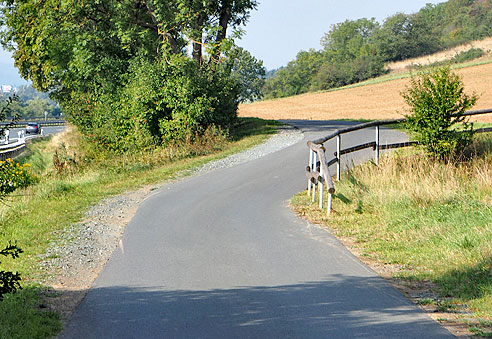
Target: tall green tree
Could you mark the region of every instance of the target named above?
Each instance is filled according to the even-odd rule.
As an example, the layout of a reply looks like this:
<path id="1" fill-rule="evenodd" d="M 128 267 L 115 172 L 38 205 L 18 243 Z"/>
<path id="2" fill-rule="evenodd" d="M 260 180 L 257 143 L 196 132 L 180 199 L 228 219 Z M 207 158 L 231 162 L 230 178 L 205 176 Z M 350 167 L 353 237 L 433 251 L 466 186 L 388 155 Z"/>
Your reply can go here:
<path id="1" fill-rule="evenodd" d="M 322 52 L 311 49 L 308 51 L 302 51 L 298 53 L 295 60 L 289 62 L 287 66 L 277 71 L 274 77 L 267 79 L 264 89 L 265 97 L 270 98 L 281 97 L 301 94 L 309 91 L 312 80 L 325 60 L 325 58 Z"/>
<path id="2" fill-rule="evenodd" d="M 96 141 L 104 137 L 98 134 L 112 128 L 115 120 L 128 114 L 122 111 L 129 106 L 146 105 L 149 117 L 124 122 L 128 129 L 141 130 L 150 135 L 154 143 L 160 143 L 167 134 L 163 126 L 172 125 L 164 122 L 175 118 L 170 110 L 180 105 L 176 101 L 185 100 L 184 105 L 198 106 L 201 97 L 211 95 L 208 117 L 187 124 L 183 131 L 193 134 L 209 123 L 225 124 L 235 117 L 238 92 L 228 74 L 217 67 L 223 60 L 221 55 L 232 46 L 232 39 L 241 33 L 241 27 L 249 19 L 249 13 L 257 7 L 256 0 L 88 0 L 84 1 L 52 0 L 8 0 L 3 3 L 1 22 L 6 29 L 1 34 L 2 44 L 14 52 L 15 63 L 23 77 L 32 81 L 34 87 L 43 91 L 49 91 L 60 103 L 73 121 L 88 135 L 96 135 Z M 198 94 L 179 98 L 163 95 L 161 100 L 148 107 L 147 98 L 127 95 L 134 89 L 136 75 L 142 76 L 144 68 L 150 68 L 160 75 L 174 73 L 178 82 L 174 86 L 187 86 L 188 92 L 194 92 L 193 83 L 200 89 Z M 230 89 L 236 99 L 220 96 L 226 89 Z M 157 82 L 152 88 L 159 91 Z M 146 80 L 152 82 L 161 76 Z M 222 89 L 217 88 L 217 84 L 224 85 Z M 119 142 L 117 135 L 112 142 Z M 194 83 L 195 78 L 202 80 Z"/>
<path id="3" fill-rule="evenodd" d="M 238 47 L 237 47 L 230 50 L 226 55 L 226 59 L 222 66 L 227 70 L 231 72 L 231 74 L 238 82 L 240 87 L 239 98 L 239 102 L 250 102 L 262 99 L 263 95 L 262 89 L 265 83 L 266 74 L 266 70 L 261 60 L 259 60 L 253 56 L 246 50 Z"/>
<path id="4" fill-rule="evenodd" d="M 357 59 L 362 56 L 372 55 L 375 54 L 375 48 L 373 38 L 374 34 L 379 29 L 379 25 L 374 18 L 370 19 L 363 18 L 355 21 L 347 20 L 344 22 L 333 25 L 328 33 L 325 34 L 321 40 L 321 44 L 324 48 L 324 50 L 330 62 L 345 62 Z"/>

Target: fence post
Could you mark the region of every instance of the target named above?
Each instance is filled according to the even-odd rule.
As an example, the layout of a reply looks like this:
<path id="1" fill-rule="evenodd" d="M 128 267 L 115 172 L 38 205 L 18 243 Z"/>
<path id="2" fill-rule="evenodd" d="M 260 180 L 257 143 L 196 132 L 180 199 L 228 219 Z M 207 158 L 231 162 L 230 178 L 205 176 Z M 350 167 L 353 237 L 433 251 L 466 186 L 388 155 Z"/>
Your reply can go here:
<path id="1" fill-rule="evenodd" d="M 376 138 L 375 155 L 375 161 L 376 165 L 378 165 L 379 159 L 379 153 L 380 135 L 380 125 L 376 126 Z"/>
<path id="2" fill-rule="evenodd" d="M 316 188 L 316 183 L 313 183 L 312 190 L 312 202 L 316 201 L 315 200 Z M 316 169 L 317 157 L 317 153 L 315 152 L 313 152 L 313 167 L 314 171 Z"/>
<path id="3" fill-rule="evenodd" d="M 313 167 L 313 151 L 314 150 L 310 149 L 309 156 L 309 167 L 312 173 Z M 308 196 L 310 196 L 311 192 L 311 188 L 312 184 L 311 179 L 308 179 Z"/>
<path id="4" fill-rule="evenodd" d="M 341 136 L 339 133 L 337 136 L 337 181 L 340 181 L 341 173 Z"/>

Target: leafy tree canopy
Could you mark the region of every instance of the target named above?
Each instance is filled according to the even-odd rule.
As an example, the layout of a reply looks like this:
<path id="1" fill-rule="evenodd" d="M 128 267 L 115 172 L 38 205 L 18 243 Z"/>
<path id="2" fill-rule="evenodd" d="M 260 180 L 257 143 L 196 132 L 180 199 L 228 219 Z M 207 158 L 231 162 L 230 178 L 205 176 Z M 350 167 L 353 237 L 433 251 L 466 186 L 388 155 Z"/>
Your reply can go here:
<path id="1" fill-rule="evenodd" d="M 1 24 L 6 27 L 1 36 L 2 44 L 14 52 L 15 63 L 23 77 L 32 81 L 34 87 L 43 91 L 49 91 L 52 97 L 57 99 L 75 123 L 88 135 L 111 127 L 115 115 L 120 117 L 127 113 L 120 111 L 129 103 L 127 93 L 134 84 L 136 74 L 142 76 L 141 68 L 153 68 L 157 75 L 167 74 L 171 68 L 184 68 L 175 71 L 189 80 L 179 77 L 187 85 L 192 78 L 203 79 L 209 85 L 220 83 L 227 87 L 233 86 L 226 80 L 230 75 L 229 71 L 217 69 L 217 65 L 221 63 L 223 52 L 231 48 L 233 39 L 241 33 L 241 27 L 248 20 L 250 11 L 257 7 L 256 0 L 89 0 L 85 1 L 49 0 L 6 0 L 2 6 Z M 164 133 L 157 133 L 156 125 L 165 126 L 164 120 L 174 119 L 167 112 L 177 105 L 175 97 L 166 97 L 160 105 L 154 104 L 146 109 L 156 122 L 154 127 L 147 126 L 149 119 L 144 123 L 137 119 L 127 128 L 142 129 L 151 135 L 154 142 L 161 143 Z M 214 93 L 211 103 L 212 118 L 190 124 L 184 130 L 193 134 L 196 130 L 190 127 L 213 123 L 223 123 L 234 117 L 237 101 L 237 91 L 235 91 L 236 100 L 222 99 Z M 148 102 L 148 98 L 133 96 L 133 107 Z M 215 122 L 214 117 L 227 111 L 228 118 L 219 117 Z M 188 100 L 185 105 L 199 105 Z M 188 88 L 192 93 L 195 88 Z"/>

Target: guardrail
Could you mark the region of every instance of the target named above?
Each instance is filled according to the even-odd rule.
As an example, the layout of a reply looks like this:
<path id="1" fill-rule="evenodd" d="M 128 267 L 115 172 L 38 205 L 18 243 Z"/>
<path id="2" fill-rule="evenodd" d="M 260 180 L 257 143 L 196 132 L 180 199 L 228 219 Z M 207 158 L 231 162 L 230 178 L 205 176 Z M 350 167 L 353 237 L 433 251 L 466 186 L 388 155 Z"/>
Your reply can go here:
<path id="1" fill-rule="evenodd" d="M 2 145 L 1 142 L 4 142 L 4 140 L 0 140 L 0 160 L 4 160 L 8 158 L 12 158 L 18 155 L 24 151 L 26 145 L 26 141 L 30 139 L 43 136 L 43 133 L 38 135 L 30 136 L 24 136 L 20 138 L 11 138 L 11 140 L 18 140 L 14 142 L 7 145 Z M 43 122 L 40 126 L 41 128 L 44 126 L 57 126 L 64 125 L 66 121 L 52 121 L 48 123 Z M 7 125 L 11 128 L 16 127 L 11 125 L 11 123 L 0 123 L 0 125 Z M 20 126 L 25 126 L 25 122 L 15 122 Z M 40 132 L 43 132 L 42 128 Z"/>
<path id="2" fill-rule="evenodd" d="M 341 156 L 347 154 L 368 148 L 372 148 L 374 152 L 374 160 L 377 166 L 379 159 L 381 150 L 393 149 L 418 145 L 418 142 L 414 141 L 388 144 L 380 144 L 380 126 L 396 124 L 407 121 L 403 117 L 402 119 L 384 120 L 369 122 L 337 130 L 325 137 L 306 142 L 309 149 L 309 160 L 307 168 L 308 188 L 308 195 L 312 195 L 312 201 L 315 202 L 317 185 L 319 190 L 319 208 L 323 209 L 323 198 L 324 184 L 326 184 L 328 195 L 328 199 L 327 214 L 329 215 L 332 209 L 332 196 L 335 192 L 335 188 L 329 167 L 336 164 L 336 180 L 339 181 L 341 176 Z M 374 127 L 375 127 L 375 141 L 362 144 L 343 149 L 341 149 L 341 143 L 342 135 L 347 133 Z M 326 155 L 326 148 L 322 145 L 326 142 L 336 137 L 336 149 L 334 153 L 334 158 L 327 160 Z M 464 116 L 471 116 L 492 113 L 492 109 L 485 109 L 465 112 Z M 482 128 L 473 130 L 476 133 L 492 132 L 492 128 Z"/>
<path id="3" fill-rule="evenodd" d="M 13 158 L 23 152 L 26 146 L 26 139 L 24 138 L 20 138 L 22 139 L 17 139 L 17 141 L 13 143 L 8 145 L 4 145 L 0 146 L 0 160 L 5 160 L 8 158 Z"/>
<path id="4" fill-rule="evenodd" d="M 42 126 L 58 126 L 63 125 L 67 122 L 64 120 L 49 120 L 43 121 L 45 120 L 40 120 L 34 121 L 31 120 L 27 121 L 22 121 L 4 122 L 0 122 L 0 126 L 8 126 L 11 128 L 25 127 L 28 123 L 38 123 Z"/>

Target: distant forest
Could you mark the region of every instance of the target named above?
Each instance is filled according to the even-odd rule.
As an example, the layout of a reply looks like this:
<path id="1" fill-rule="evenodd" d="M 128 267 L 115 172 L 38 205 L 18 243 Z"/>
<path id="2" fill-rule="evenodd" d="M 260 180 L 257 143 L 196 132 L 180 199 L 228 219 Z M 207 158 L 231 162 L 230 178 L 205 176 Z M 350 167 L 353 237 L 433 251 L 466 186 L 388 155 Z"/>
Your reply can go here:
<path id="1" fill-rule="evenodd" d="M 61 109 L 54 101 L 50 99 L 48 93 L 39 92 L 30 85 L 24 85 L 19 88 L 16 94 L 18 100 L 11 105 L 12 112 L 20 118 L 44 118 L 45 111 L 48 118 L 59 118 L 61 115 Z M 5 99 L 9 97 L 11 93 L 4 94 L 0 93 L 0 99 Z M 6 100 L 1 100 L 0 106 L 6 104 Z M 11 116 L 7 116 L 7 118 L 11 118 Z"/>
<path id="2" fill-rule="evenodd" d="M 299 52 L 295 60 L 289 62 L 287 66 L 270 73 L 263 88 L 263 94 L 266 99 L 290 96 L 312 91 L 325 90 L 359 82 L 385 73 L 385 63 L 393 61 L 397 61 L 430 54 L 468 42 L 492 36 L 492 0 L 451 0 L 437 5 L 428 4 L 415 14 L 398 13 L 389 17 L 381 24 L 373 19 L 348 20 L 331 26 L 330 30 L 321 39 L 322 49 L 318 51 L 313 49 Z M 473 51 L 472 56 L 480 55 L 480 51 Z"/>

